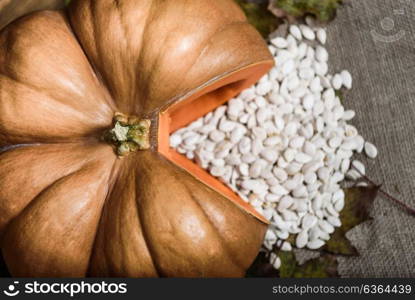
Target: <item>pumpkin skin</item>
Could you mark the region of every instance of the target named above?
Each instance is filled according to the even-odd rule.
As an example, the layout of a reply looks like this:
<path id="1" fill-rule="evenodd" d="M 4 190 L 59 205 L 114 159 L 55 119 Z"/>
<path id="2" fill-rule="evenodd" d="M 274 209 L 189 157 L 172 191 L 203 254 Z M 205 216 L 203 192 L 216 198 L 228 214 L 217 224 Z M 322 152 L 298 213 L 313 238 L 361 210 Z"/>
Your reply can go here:
<path id="1" fill-rule="evenodd" d="M 242 277 L 257 254 L 267 226 L 263 219 L 241 203 L 235 203 L 160 153 L 160 116 L 170 108 L 191 98 L 227 84 L 229 78 L 250 77 L 220 99 L 224 102 L 254 82 L 273 65 L 272 58 L 259 34 L 248 24 L 244 15 L 232 0 L 171 0 L 167 1 L 103 0 L 73 0 L 67 13 L 56 11 L 37 12 L 10 24 L 0 34 L 0 144 L 3 148 L 0 158 L 0 232 L 2 253 L 12 275 L 30 277 L 81 277 L 85 276 L 150 277 Z M 115 112 L 151 119 L 151 149 L 134 153 L 120 160 L 111 146 L 101 140 L 102 133 L 111 127 Z M 206 112 L 197 111 L 198 117 Z"/>
<path id="2" fill-rule="evenodd" d="M 32 12 L 41 10 L 52 9 L 62 9 L 65 5 L 65 0 L 17 0 L 19 1 L 11 0 L 0 0 L 0 29 L 4 27 L 11 22 L 19 17 Z"/>

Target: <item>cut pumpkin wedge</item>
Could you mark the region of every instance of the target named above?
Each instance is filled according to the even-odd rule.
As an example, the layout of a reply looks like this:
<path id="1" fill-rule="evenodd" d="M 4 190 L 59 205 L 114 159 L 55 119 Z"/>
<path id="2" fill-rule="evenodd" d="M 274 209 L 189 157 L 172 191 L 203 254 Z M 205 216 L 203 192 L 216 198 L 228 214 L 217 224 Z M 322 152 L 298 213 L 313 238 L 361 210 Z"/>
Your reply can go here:
<path id="1" fill-rule="evenodd" d="M 273 61 L 264 61 L 231 73 L 222 78 L 213 80 L 190 95 L 186 95 L 177 101 L 159 114 L 158 133 L 158 152 L 179 167 L 184 169 L 196 178 L 222 195 L 264 223 L 269 224 L 269 222 L 250 205 L 244 201 L 233 191 L 227 186 L 198 165 L 170 147 L 169 142 L 170 134 L 194 121 L 222 105 L 259 80 L 273 65 Z"/>

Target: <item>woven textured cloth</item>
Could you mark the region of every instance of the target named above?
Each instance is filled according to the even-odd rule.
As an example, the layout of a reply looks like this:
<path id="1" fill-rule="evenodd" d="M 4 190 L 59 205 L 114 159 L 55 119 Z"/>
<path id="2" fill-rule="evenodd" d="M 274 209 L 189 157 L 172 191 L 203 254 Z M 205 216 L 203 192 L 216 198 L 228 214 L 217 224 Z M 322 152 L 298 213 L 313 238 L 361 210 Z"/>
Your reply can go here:
<path id="1" fill-rule="evenodd" d="M 327 46 L 330 54 L 331 73 L 346 69 L 351 71 L 354 81 L 353 89 L 345 94 L 344 106 L 358 112 L 352 123 L 366 139 L 378 146 L 379 154 L 376 160 L 365 159 L 363 155 L 357 157 L 367 165 L 367 174 L 385 190 L 415 208 L 415 24 L 414 19 L 415 1 L 409 0 L 346 0 L 337 17 L 328 27 L 329 41 Z M 353 258 L 347 257 L 338 259 L 340 275 L 346 277 L 415 277 L 415 217 L 411 216 L 385 198 L 378 196 L 371 211 L 373 219 L 349 231 L 348 236 L 360 253 L 360 257 Z"/>
<path id="2" fill-rule="evenodd" d="M 346 108 L 355 110 L 357 115 L 353 123 L 364 137 L 379 147 L 379 157 L 375 160 L 366 160 L 364 156 L 359 157 L 368 167 L 367 173 L 375 182 L 383 184 L 383 189 L 415 208 L 415 154 L 412 148 L 415 146 L 415 23 L 413 19 L 415 11 L 415 0 L 345 0 L 345 5 L 340 10 L 337 17 L 328 27 L 329 39 L 328 47 L 330 55 L 331 73 L 340 71 L 344 68 L 350 70 L 354 79 L 354 88 L 345 94 L 344 104 Z M 388 200 L 378 197 L 373 206 L 372 213 L 373 220 L 357 227 L 349 232 L 348 236 L 361 255 L 355 258 L 344 257 L 338 258 L 340 275 L 346 277 L 415 277 L 415 217 L 410 216 Z M 5 268 L 0 258 L 0 276 L 7 276 Z"/>

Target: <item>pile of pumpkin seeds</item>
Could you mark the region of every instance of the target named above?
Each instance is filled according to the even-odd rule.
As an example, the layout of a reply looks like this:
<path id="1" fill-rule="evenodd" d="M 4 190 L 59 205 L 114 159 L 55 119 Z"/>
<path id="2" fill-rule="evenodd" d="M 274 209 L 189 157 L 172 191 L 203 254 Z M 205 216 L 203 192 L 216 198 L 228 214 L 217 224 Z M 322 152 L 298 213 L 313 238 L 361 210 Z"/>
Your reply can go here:
<path id="1" fill-rule="evenodd" d="M 340 185 L 345 179 L 356 180 L 366 172 L 363 162 L 352 159 L 354 152 L 365 152 L 368 157 L 375 158 L 379 150 L 371 143 L 366 141 L 349 122 L 355 115 L 354 110 L 346 110 L 335 91 L 352 88 L 352 77 L 349 71 L 344 70 L 334 75 L 328 74 L 328 52 L 325 47 L 327 36 L 325 28 L 302 25 L 290 25 L 285 36 L 272 38 L 269 44 L 269 49 L 275 58 L 276 66 L 256 84 L 222 106 L 171 135 L 170 145 L 189 159 L 193 160 L 226 184 L 267 219 L 271 223 L 265 237 L 264 247 L 270 250 L 276 245 L 287 252 L 293 247 L 286 239 L 291 235 L 296 235 L 294 247 L 316 249 L 323 246 L 337 227 L 341 226 L 339 215 L 345 204 L 345 194 Z M 273 253 L 270 258 L 275 268 L 279 268 L 282 261 Z"/>

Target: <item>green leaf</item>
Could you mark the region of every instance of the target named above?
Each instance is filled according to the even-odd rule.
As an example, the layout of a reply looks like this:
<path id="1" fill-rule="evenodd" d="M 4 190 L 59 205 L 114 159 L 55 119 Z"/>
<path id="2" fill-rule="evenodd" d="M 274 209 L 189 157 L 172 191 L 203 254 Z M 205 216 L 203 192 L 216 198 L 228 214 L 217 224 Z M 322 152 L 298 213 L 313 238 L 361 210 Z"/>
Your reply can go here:
<path id="1" fill-rule="evenodd" d="M 338 277 L 336 255 L 353 256 L 360 255 L 356 249 L 346 237 L 347 232 L 356 226 L 370 219 L 370 210 L 380 188 L 376 186 L 371 187 L 354 187 L 345 189 L 345 206 L 339 215 L 343 226 L 336 229 L 327 243 L 320 250 L 322 254 L 317 259 L 312 259 L 300 266 L 297 262 L 293 251 L 277 251 L 276 253 L 281 260 L 281 266 L 279 270 L 279 277 L 283 278 L 320 277 Z M 250 269 L 248 277 L 276 277 L 275 275 L 278 271 L 274 269 L 268 260 L 270 253 L 265 253 L 261 252 Z M 290 235 L 287 240 L 295 246 L 295 235 Z"/>
<path id="2" fill-rule="evenodd" d="M 344 101 L 344 94 L 342 90 L 336 90 L 335 93 L 336 97 L 337 97 L 339 98 L 341 103 L 345 102 Z"/>
<path id="3" fill-rule="evenodd" d="M 283 12 L 288 15 L 295 17 L 301 17 L 305 15 L 310 14 L 314 15 L 318 20 L 323 21 L 327 21 L 331 20 L 335 17 L 337 8 L 339 7 L 343 0 L 271 0 L 271 10 L 276 11 L 278 10 Z"/>
<path id="4" fill-rule="evenodd" d="M 279 277 L 284 278 L 289 278 L 293 277 L 294 274 L 298 267 L 298 265 L 293 251 L 279 251 L 278 254 L 281 260 L 281 266 L 279 270 Z"/>
<path id="5" fill-rule="evenodd" d="M 282 21 L 274 16 L 268 9 L 268 3 L 261 1 L 259 3 L 255 3 L 245 0 L 235 0 L 241 7 L 245 13 L 247 17 L 249 22 L 259 31 L 264 38 L 268 38 L 269 34 L 275 31 L 282 22 Z"/>
<path id="6" fill-rule="evenodd" d="M 347 232 L 356 226 L 366 221 L 371 219 L 369 211 L 378 193 L 379 187 L 354 187 L 345 190 L 345 206 L 340 215 L 342 226 L 336 229 L 334 233 L 332 234 L 330 239 L 323 248 L 324 251 L 335 254 L 350 256 L 357 256 L 358 252 L 356 249 L 346 237 Z"/>
<path id="7" fill-rule="evenodd" d="M 297 262 L 294 254 L 291 250 L 290 252 L 280 251 L 278 254 L 281 260 L 280 274 L 280 278 L 325 278 L 338 277 L 338 273 L 337 268 L 338 264 L 335 256 L 329 254 L 325 254 L 317 258 L 306 261 L 304 264 L 300 265 Z"/>
<path id="8" fill-rule="evenodd" d="M 338 264 L 336 258 L 332 255 L 326 254 L 317 258 L 309 260 L 304 264 L 298 267 L 295 271 L 293 278 L 328 278 L 339 277 L 338 272 Z"/>
<path id="9" fill-rule="evenodd" d="M 338 264 L 334 255 L 325 254 L 317 258 L 306 261 L 303 265 L 299 265 L 296 259 L 293 251 L 278 251 L 277 254 L 281 261 L 281 266 L 279 270 L 274 269 L 272 265 L 269 262 L 269 253 L 260 252 L 260 253 L 248 271 L 245 277 L 259 277 L 302 278 L 325 278 L 338 277 L 338 273 L 337 268 Z"/>

